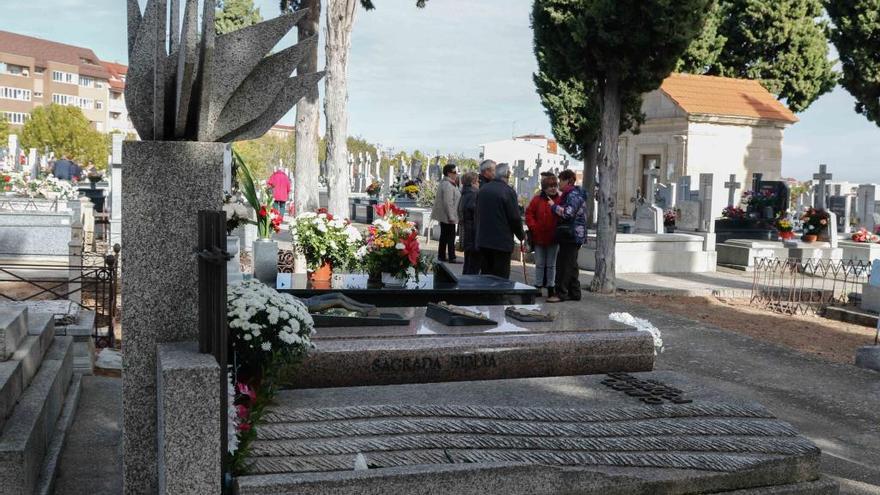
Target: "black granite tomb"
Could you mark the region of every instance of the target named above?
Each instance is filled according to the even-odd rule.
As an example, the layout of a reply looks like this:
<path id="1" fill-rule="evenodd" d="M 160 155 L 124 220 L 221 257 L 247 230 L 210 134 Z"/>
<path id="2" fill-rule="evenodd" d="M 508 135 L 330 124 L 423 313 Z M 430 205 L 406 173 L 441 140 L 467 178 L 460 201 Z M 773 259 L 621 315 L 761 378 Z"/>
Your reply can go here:
<path id="1" fill-rule="evenodd" d="M 424 306 L 431 302 L 436 303 L 442 301 L 457 305 L 471 305 L 533 304 L 540 291 L 531 286 L 490 275 L 462 275 L 457 277 L 457 282 L 443 281 L 433 275 L 427 275 L 420 277 L 419 281 L 412 280 L 402 287 L 387 287 L 377 288 L 368 286 L 368 274 L 346 274 L 334 275 L 329 286 L 315 287 L 310 284 L 306 274 L 278 273 L 277 288 L 281 292 L 288 293 L 299 298 L 305 298 L 324 293 L 339 292 L 360 302 L 381 307 Z"/>

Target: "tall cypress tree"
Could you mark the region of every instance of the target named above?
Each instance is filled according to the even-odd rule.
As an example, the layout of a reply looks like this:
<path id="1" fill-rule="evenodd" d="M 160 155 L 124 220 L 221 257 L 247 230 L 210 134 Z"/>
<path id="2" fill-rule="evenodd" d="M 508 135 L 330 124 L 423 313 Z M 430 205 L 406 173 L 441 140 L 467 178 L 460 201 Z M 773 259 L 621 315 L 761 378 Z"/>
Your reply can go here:
<path id="1" fill-rule="evenodd" d="M 718 0 L 717 5 L 712 9 L 701 36 L 695 39 L 679 62 L 676 70 L 693 73 L 759 80 L 764 87 L 786 103 L 795 112 L 803 111 L 822 95 L 832 90 L 838 80 L 828 56 L 828 23 L 823 18 L 822 0 Z"/>
<path id="2" fill-rule="evenodd" d="M 831 34 L 831 38 L 839 53 L 842 70 L 841 85 L 857 99 L 855 110 L 880 126 L 880 0 L 826 0 L 826 10 L 834 25 Z"/>
<path id="3" fill-rule="evenodd" d="M 615 247 L 617 227 L 616 199 L 619 164 L 618 147 L 621 124 L 626 118 L 627 101 L 640 101 L 641 94 L 656 89 L 669 74 L 692 41 L 701 31 L 712 0 L 535 0 L 532 15 L 536 52 L 546 57 L 549 72 L 558 79 L 568 75 L 582 82 L 587 96 L 594 87 L 598 106 L 601 110 L 601 134 L 598 162 L 598 214 L 596 269 L 592 284 L 593 291 L 608 293 L 615 291 Z"/>

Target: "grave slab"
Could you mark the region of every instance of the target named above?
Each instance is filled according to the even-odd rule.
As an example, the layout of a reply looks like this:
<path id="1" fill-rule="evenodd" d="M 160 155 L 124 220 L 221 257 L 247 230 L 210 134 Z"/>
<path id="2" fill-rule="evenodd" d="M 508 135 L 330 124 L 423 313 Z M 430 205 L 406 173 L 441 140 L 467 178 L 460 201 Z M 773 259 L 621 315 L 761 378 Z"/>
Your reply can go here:
<path id="1" fill-rule="evenodd" d="M 526 323 L 509 318 L 504 313 L 504 306 L 467 307 L 482 313 L 500 324 L 462 327 L 450 327 L 425 317 L 425 308 L 397 308 L 392 311 L 411 320 L 406 326 L 320 328 L 314 338 L 317 349 L 310 354 L 298 372 L 294 387 L 303 388 L 495 379 L 546 376 L 563 376 L 620 371 L 648 371 L 653 368 L 654 356 L 653 340 L 649 334 L 610 320 L 604 315 L 591 314 L 588 310 L 571 308 L 557 314 L 555 321 Z M 539 306 L 528 305 L 522 307 L 547 310 Z"/>
<path id="2" fill-rule="evenodd" d="M 472 494 L 533 494 L 718 493 L 735 491 L 742 494 L 777 493 L 837 494 L 836 483 L 819 477 L 819 449 L 760 405 L 718 393 L 708 385 L 672 372 L 643 373 L 426 384 L 283 391 L 266 416 L 251 449 L 252 475 L 239 477 L 234 484 L 238 495 L 278 493 L 318 494 L 441 493 Z M 645 387 L 680 392 L 678 402 L 647 403 L 633 391 L 610 384 L 632 379 L 640 391 Z M 368 469 L 352 470 L 359 454 Z"/>
<path id="3" fill-rule="evenodd" d="M 367 274 L 334 274 L 329 287 L 316 287 L 311 285 L 306 274 L 278 273 L 276 290 L 287 293 L 299 298 L 307 298 L 317 295 L 333 292 L 341 293 L 360 302 L 381 307 L 423 306 L 430 302 L 446 301 L 451 304 L 533 304 L 540 291 L 534 287 L 517 282 L 490 275 L 461 275 L 456 282 L 441 282 L 432 275 L 421 276 L 418 282 L 411 280 L 403 287 L 370 287 Z"/>

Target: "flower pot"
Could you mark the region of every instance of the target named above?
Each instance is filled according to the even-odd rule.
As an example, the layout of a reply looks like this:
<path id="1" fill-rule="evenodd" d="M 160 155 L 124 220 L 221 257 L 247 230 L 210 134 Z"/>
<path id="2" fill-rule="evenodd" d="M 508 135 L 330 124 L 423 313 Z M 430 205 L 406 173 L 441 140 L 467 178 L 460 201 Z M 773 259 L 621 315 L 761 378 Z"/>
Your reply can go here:
<path id="1" fill-rule="evenodd" d="M 253 244 L 253 273 L 255 278 L 265 283 L 275 289 L 278 270 L 278 249 L 277 242 L 270 239 L 256 239 Z"/>
<path id="2" fill-rule="evenodd" d="M 818 236 L 814 234 L 805 234 L 802 238 L 803 242 L 808 243 L 812 243 L 817 241 Z"/>
<path id="3" fill-rule="evenodd" d="M 789 240 L 793 238 L 795 234 L 791 231 L 784 231 L 779 233 L 779 237 L 783 240 Z"/>
<path id="4" fill-rule="evenodd" d="M 665 233 L 674 233 L 675 231 L 675 225 L 670 225 L 672 226 L 666 226 L 664 227 L 665 231 Z"/>
<path id="5" fill-rule="evenodd" d="M 332 277 L 332 266 L 329 262 L 325 262 L 319 267 L 310 273 L 309 278 L 311 282 L 329 282 Z"/>
<path id="6" fill-rule="evenodd" d="M 381 280 L 384 287 L 399 288 L 403 288 L 406 284 L 406 279 L 398 277 L 392 274 L 385 272 L 381 273 Z"/>
<path id="7" fill-rule="evenodd" d="M 775 212 L 773 208 L 774 207 L 764 207 L 763 210 L 763 218 L 769 220 L 771 220 L 775 218 Z"/>

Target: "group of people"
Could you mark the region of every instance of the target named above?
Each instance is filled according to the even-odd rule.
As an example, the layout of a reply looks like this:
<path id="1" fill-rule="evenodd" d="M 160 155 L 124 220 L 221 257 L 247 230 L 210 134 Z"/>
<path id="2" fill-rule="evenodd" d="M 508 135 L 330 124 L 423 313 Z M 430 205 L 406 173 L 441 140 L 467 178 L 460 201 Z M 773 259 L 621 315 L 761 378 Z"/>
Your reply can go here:
<path id="1" fill-rule="evenodd" d="M 93 162 L 89 161 L 85 170 L 72 159 L 70 155 L 64 155 L 61 159 L 54 161 L 50 166 L 50 171 L 52 175 L 58 179 L 70 181 L 77 181 L 89 176 L 99 175 Z"/>
<path id="2" fill-rule="evenodd" d="M 542 173 L 541 190 L 530 202 L 525 212 L 526 231 L 523 224 L 516 193 L 509 184 L 511 171 L 508 164 L 485 160 L 480 164 L 479 173 L 467 172 L 459 179 L 455 164 L 446 164 L 435 198 L 431 217 L 440 224 L 441 232 L 438 250 L 438 260 L 449 263 L 457 263 L 455 247 L 456 229 L 459 233 L 464 254 L 463 274 L 490 274 L 509 279 L 515 237 L 523 245 L 528 234 L 530 244 L 534 249 L 537 287 L 547 289 L 547 302 L 581 299 L 581 292 L 578 277 L 577 255 L 580 247 L 585 241 L 587 229 L 585 204 L 587 199 L 584 191 L 576 185 L 576 174 L 570 170 L 563 171 L 557 176 L 551 173 Z"/>

